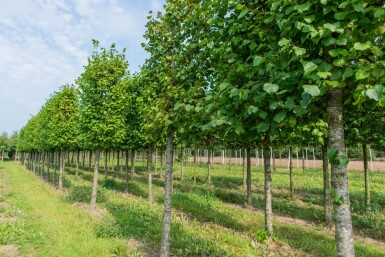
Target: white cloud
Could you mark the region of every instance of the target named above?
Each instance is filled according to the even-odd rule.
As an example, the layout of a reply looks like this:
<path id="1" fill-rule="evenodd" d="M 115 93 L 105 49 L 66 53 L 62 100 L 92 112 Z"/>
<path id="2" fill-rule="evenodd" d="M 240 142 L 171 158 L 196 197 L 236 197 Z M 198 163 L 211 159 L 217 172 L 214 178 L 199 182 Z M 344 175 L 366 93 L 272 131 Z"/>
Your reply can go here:
<path id="1" fill-rule="evenodd" d="M 111 0 L 57 0 L 53 1 L 41 0 L 0 0 L 0 125 L 0 130 L 12 131 L 18 129 L 26 123 L 31 114 L 36 114 L 45 101 L 47 97 L 65 83 L 72 83 L 83 72 L 83 67 L 92 51 L 91 39 L 98 39 L 102 45 L 107 47 L 116 42 L 119 48 L 127 48 L 126 55 L 132 68 L 137 70 L 137 66 L 143 63 L 146 53 L 140 48 L 140 43 L 144 41 L 142 37 L 145 29 L 146 15 L 150 9 L 161 10 L 163 1 L 155 0 L 127 0 L 123 1 Z M 14 108 L 9 108 L 10 104 Z"/>

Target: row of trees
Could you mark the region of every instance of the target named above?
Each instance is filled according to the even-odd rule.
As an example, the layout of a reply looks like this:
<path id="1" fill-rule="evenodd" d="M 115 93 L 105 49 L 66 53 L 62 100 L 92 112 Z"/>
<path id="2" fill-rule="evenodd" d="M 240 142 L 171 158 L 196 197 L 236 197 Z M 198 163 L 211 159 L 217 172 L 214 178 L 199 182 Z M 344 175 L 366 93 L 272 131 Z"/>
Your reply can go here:
<path id="1" fill-rule="evenodd" d="M 166 163 L 164 218 L 162 231 L 161 256 L 169 256 L 173 152 L 174 147 L 207 148 L 209 155 L 214 146 L 226 148 L 244 148 L 250 160 L 250 148 L 263 147 L 265 183 L 265 229 L 269 235 L 273 235 L 272 211 L 271 146 L 319 145 L 323 147 L 325 186 L 325 207 L 333 204 L 336 230 L 337 256 L 354 256 L 353 232 L 350 209 L 347 169 L 348 159 L 345 153 L 344 127 L 348 129 L 350 144 L 363 143 L 366 154 L 366 143 L 384 144 L 383 128 L 384 94 L 384 44 L 383 40 L 385 11 L 382 2 L 349 0 L 340 3 L 335 1 L 284 1 L 270 0 L 259 2 L 219 0 L 170 1 L 166 3 L 164 13 L 149 16 L 145 36 L 147 43 L 142 45 L 151 54 L 138 74 L 130 75 L 124 53 L 119 53 L 114 45 L 109 49 L 99 48 L 97 40 L 93 42 L 95 49 L 84 71 L 76 81 L 77 86 L 65 86 L 51 97 L 36 116 L 20 131 L 19 150 L 28 153 L 74 150 L 91 150 L 95 152 L 94 179 L 91 204 L 96 204 L 100 150 L 124 150 L 147 149 L 149 182 L 151 182 L 151 155 L 155 147 L 165 148 Z M 251 164 L 247 160 L 247 190 L 249 203 L 251 203 Z M 327 168 L 327 158 L 332 165 L 331 190 Z M 210 184 L 210 160 L 207 179 Z"/>
<path id="2" fill-rule="evenodd" d="M 1 133 L 0 138 L 0 147 L 1 161 L 4 161 L 4 158 L 7 157 L 13 159 L 16 155 L 16 151 L 18 136 L 18 132 L 16 131 L 11 134 L 12 135 L 7 135 L 9 134 L 5 131 Z"/>

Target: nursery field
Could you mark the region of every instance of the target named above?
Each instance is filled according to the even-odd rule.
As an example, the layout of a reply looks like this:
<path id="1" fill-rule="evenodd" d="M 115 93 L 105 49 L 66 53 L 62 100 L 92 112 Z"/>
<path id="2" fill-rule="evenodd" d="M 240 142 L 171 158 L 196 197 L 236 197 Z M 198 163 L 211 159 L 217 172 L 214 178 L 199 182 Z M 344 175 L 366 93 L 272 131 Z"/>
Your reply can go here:
<path id="1" fill-rule="evenodd" d="M 58 192 L 53 183 L 53 171 L 40 177 L 19 164 L 12 162 L 6 162 L 0 165 L 0 256 L 159 256 L 159 246 L 163 216 L 164 178 L 159 168 L 153 175 L 152 187 L 154 203 L 148 201 L 148 179 L 145 162 L 138 160 L 136 164 L 136 175 L 129 180 L 128 193 L 124 193 L 124 175 L 121 170 L 115 171 L 109 170 L 107 180 L 102 169 L 99 180 L 98 203 L 95 209 L 89 207 L 92 184 L 92 169 L 80 170 L 77 177 L 74 169 L 68 163 L 64 176 L 64 192 Z M 211 168 L 211 184 L 207 184 L 207 166 L 202 164 L 197 167 L 195 184 L 193 166 L 175 163 L 174 169 L 172 203 L 171 256 L 334 256 L 336 252 L 333 228 L 326 228 L 323 224 L 323 200 L 322 171 L 318 169 L 295 169 L 295 199 L 289 199 L 289 176 L 287 170 L 280 168 L 272 172 L 273 187 L 274 237 L 267 245 L 267 235 L 264 231 L 263 198 L 263 172 L 261 167 L 253 167 L 252 174 L 253 206 L 246 206 L 246 193 L 243 187 L 242 166 L 214 164 Z M 370 173 L 372 200 L 370 211 L 364 209 L 364 182 L 362 172 L 349 172 L 352 215 L 355 237 L 356 256 L 385 256 L 385 200 L 383 189 L 385 182 L 385 173 Z"/>

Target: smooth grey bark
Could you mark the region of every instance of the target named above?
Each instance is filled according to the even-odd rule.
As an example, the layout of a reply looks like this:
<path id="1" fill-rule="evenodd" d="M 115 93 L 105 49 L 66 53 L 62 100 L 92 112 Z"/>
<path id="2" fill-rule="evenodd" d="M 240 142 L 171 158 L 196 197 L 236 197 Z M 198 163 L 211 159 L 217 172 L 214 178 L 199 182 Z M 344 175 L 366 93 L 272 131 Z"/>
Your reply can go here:
<path id="1" fill-rule="evenodd" d="M 354 257 L 355 253 L 353 237 L 353 230 L 351 217 L 348 181 L 347 167 L 339 164 L 332 164 L 332 189 L 335 194 L 336 201 L 333 201 L 335 226 L 335 233 L 337 253 L 337 257 Z M 339 151 L 339 155 L 345 155 L 344 133 L 342 99 L 342 92 L 341 88 L 335 88 L 330 91 L 327 100 L 328 126 L 329 130 L 328 134 L 329 140 L 329 147 L 337 149 Z"/>
<path id="2" fill-rule="evenodd" d="M 294 198 L 294 179 L 293 168 L 292 155 L 293 151 L 292 150 L 292 146 L 290 146 L 289 149 L 289 169 L 290 185 L 290 198 Z"/>
<path id="3" fill-rule="evenodd" d="M 44 177 L 45 165 L 45 160 L 46 154 L 44 151 L 42 154 L 42 168 L 41 177 L 43 178 Z"/>
<path id="4" fill-rule="evenodd" d="M 103 158 L 104 156 L 104 168 L 105 176 L 105 180 L 107 180 L 108 176 L 108 153 L 106 149 L 104 152 Z"/>
<path id="5" fill-rule="evenodd" d="M 93 183 L 91 197 L 90 205 L 91 207 L 95 207 L 96 205 L 97 196 L 98 178 L 99 161 L 100 157 L 100 149 L 98 148 L 96 148 L 95 155 L 95 161 L 93 179 Z"/>
<path id="6" fill-rule="evenodd" d="M 89 150 L 88 158 L 89 156 L 88 164 L 88 168 L 91 168 L 92 166 L 92 153 L 93 155 L 92 149 L 90 152 Z"/>
<path id="7" fill-rule="evenodd" d="M 148 180 L 148 200 L 149 202 L 153 202 L 152 184 L 152 147 L 150 146 L 147 151 L 147 162 Z"/>
<path id="8" fill-rule="evenodd" d="M 59 163 L 60 161 L 59 174 L 59 191 L 62 191 L 63 187 L 63 178 L 62 180 L 63 176 L 64 169 L 65 157 L 65 153 L 63 149 L 61 149 L 60 152 L 60 156 Z"/>
<path id="9" fill-rule="evenodd" d="M 263 145 L 264 167 L 264 185 L 265 207 L 265 230 L 267 233 L 269 237 L 271 237 L 273 233 L 272 219 L 273 217 L 272 206 L 272 188 L 271 167 L 271 155 L 270 140 L 269 136 L 266 135 L 263 141 Z"/>
<path id="10" fill-rule="evenodd" d="M 133 178 L 135 175 L 135 158 L 136 160 L 135 156 L 136 152 L 135 150 L 131 150 L 131 177 Z"/>
<path id="11" fill-rule="evenodd" d="M 305 157 L 304 148 L 302 148 L 302 164 L 303 174 L 305 174 Z"/>
<path id="12" fill-rule="evenodd" d="M 77 150 L 76 166 L 76 177 L 78 177 L 79 168 L 80 154 L 80 150 Z"/>
<path id="13" fill-rule="evenodd" d="M 126 150 L 125 153 L 125 188 L 124 192 L 127 193 L 128 191 L 128 150 Z"/>
<path id="14" fill-rule="evenodd" d="M 208 169 L 208 184 L 211 185 L 211 151 L 212 150 L 208 149 L 208 155 L 207 153 L 208 161 L 207 159 Z"/>
<path id="15" fill-rule="evenodd" d="M 246 149 L 243 149 L 242 160 L 242 165 L 243 181 L 243 188 L 245 189 L 247 188 L 246 173 L 246 163 L 245 161 L 246 157 L 245 159 L 246 155 Z"/>
<path id="16" fill-rule="evenodd" d="M 160 257 L 170 257 L 170 242 L 171 220 L 171 210 L 172 188 L 173 156 L 173 133 L 169 132 L 167 136 L 166 151 L 166 163 L 165 186 L 164 209 L 164 214 L 162 228 L 161 244 Z"/>
<path id="17" fill-rule="evenodd" d="M 59 152 L 57 151 L 55 151 L 54 156 L 54 161 L 53 159 L 54 165 L 53 179 L 51 180 L 53 180 L 53 184 L 56 185 L 56 178 L 58 163 L 60 162 L 59 157 L 60 159 L 59 154 Z"/>
<path id="18" fill-rule="evenodd" d="M 197 160 L 197 149 L 195 146 L 194 151 L 194 161 L 193 159 L 194 165 L 194 185 L 196 184 L 196 180 L 197 176 L 196 176 Z"/>
<path id="19" fill-rule="evenodd" d="M 84 171 L 85 167 L 85 160 L 86 156 L 85 158 L 86 153 L 83 149 L 82 154 L 82 168 Z"/>
<path id="20" fill-rule="evenodd" d="M 323 145 L 322 148 L 323 171 L 323 177 L 324 197 L 324 217 L 326 225 L 326 226 L 330 227 L 332 223 L 332 209 L 331 205 L 330 188 L 330 178 L 328 168 L 327 145 Z"/>
<path id="21" fill-rule="evenodd" d="M 248 205 L 251 205 L 252 203 L 252 198 L 251 181 L 251 153 L 250 148 L 248 148 L 246 149 L 247 161 L 247 195 L 247 201 Z"/>
<path id="22" fill-rule="evenodd" d="M 185 180 L 184 179 L 184 169 L 183 171 L 184 158 L 185 154 L 184 153 L 184 149 L 182 148 L 180 149 L 181 153 L 181 159 L 180 163 L 181 173 L 181 181 Z"/>
<path id="23" fill-rule="evenodd" d="M 370 191 L 369 187 L 370 187 L 369 183 L 368 164 L 368 155 L 367 146 L 366 144 L 362 144 L 363 157 L 364 169 L 364 173 L 365 191 L 365 206 L 368 211 L 369 209 L 371 200 Z"/>

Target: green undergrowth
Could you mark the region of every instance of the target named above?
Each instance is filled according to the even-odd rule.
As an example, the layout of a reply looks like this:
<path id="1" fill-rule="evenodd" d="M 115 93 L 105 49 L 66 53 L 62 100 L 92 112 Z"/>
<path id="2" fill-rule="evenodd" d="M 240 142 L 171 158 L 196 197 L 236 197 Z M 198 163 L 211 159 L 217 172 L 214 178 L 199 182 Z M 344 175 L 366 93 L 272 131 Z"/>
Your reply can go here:
<path id="1" fill-rule="evenodd" d="M 225 181 L 227 188 L 231 183 L 233 188 L 227 189 L 216 186 L 208 186 L 202 183 L 194 186 L 186 180 L 182 182 L 174 181 L 173 208 L 181 211 L 191 220 L 200 224 L 214 224 L 219 228 L 237 232 L 249 238 L 249 242 L 256 242 L 263 244 L 264 239 L 263 232 L 263 213 L 241 208 L 245 202 L 245 196 L 243 191 L 233 189 L 241 186 L 242 182 L 230 177 L 229 181 L 221 176 L 221 180 Z M 285 196 L 284 185 L 279 190 L 275 192 L 274 209 L 288 216 L 298 217 L 311 220 L 318 211 L 319 215 L 315 220 L 318 226 L 309 228 L 287 222 L 274 221 L 276 242 L 287 243 L 291 248 L 299 250 L 298 257 L 304 252 L 311 255 L 324 256 L 335 256 L 335 246 L 334 235 L 322 227 L 322 206 L 317 205 L 316 201 L 303 201 L 299 199 L 293 201 L 280 197 Z M 130 180 L 128 191 L 140 198 L 131 201 L 142 201 L 141 208 L 149 208 L 153 211 L 146 210 L 146 213 L 153 213 L 149 219 L 139 213 L 129 214 L 130 210 L 126 209 L 123 204 L 117 205 L 119 197 L 115 198 L 112 204 L 110 200 L 105 203 L 108 208 L 123 226 L 123 231 L 130 230 L 126 236 L 132 236 L 145 239 L 154 244 L 160 240 L 159 235 L 161 223 L 160 216 L 162 209 L 158 206 L 154 206 L 145 201 L 148 195 L 146 177 L 137 176 L 134 180 Z M 384 250 L 372 244 L 366 244 L 356 241 L 357 256 L 385 256 Z M 163 201 L 163 189 L 161 181 L 156 179 L 153 188 L 154 198 L 160 205 Z M 117 193 L 125 188 L 122 179 L 115 178 L 116 188 L 109 188 L 109 192 Z M 263 208 L 263 196 L 255 195 L 253 199 L 253 205 Z M 183 239 L 186 235 L 180 235 L 180 230 L 173 228 L 173 237 Z M 179 239 L 172 242 L 174 252 L 184 251 L 178 248 Z M 131 222 L 136 220 L 135 215 L 139 215 L 138 223 L 133 226 Z M 71 178 L 77 180 L 73 172 L 69 171 Z M 136 209 L 131 204 L 127 203 L 130 209 Z M 145 224 L 143 228 L 136 228 L 141 224 Z M 237 204 L 232 206 L 225 202 Z M 119 213 L 122 208 L 125 213 Z M 100 185 L 105 184 L 102 179 Z M 158 232 L 151 230 L 157 228 Z M 178 221 L 178 215 L 174 218 Z M 210 251 L 210 255 L 216 255 Z M 217 180 L 214 175 L 213 181 Z M 86 183 L 92 182 L 82 180 Z M 307 195 L 306 197 L 316 197 Z M 149 225 L 151 229 L 146 229 Z M 255 191 L 259 191 L 258 187 Z"/>

